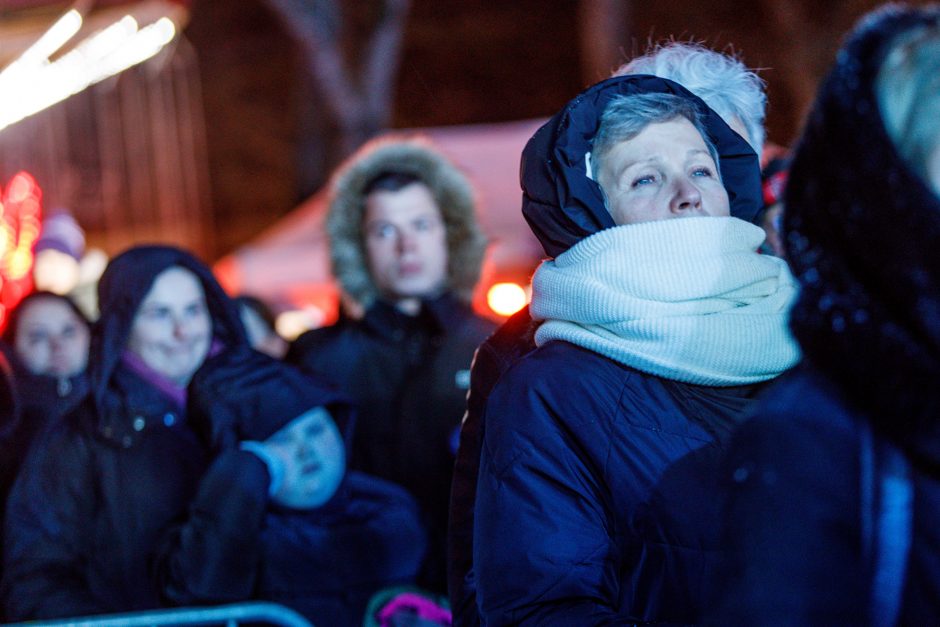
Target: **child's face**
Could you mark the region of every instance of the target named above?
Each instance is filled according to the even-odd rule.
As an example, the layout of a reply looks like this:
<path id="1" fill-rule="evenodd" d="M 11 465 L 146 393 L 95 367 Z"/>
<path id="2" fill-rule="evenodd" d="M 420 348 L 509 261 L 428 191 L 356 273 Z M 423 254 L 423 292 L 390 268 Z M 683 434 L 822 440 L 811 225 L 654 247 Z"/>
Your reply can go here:
<path id="1" fill-rule="evenodd" d="M 298 509 L 312 509 L 324 505 L 335 493 L 345 473 L 345 447 L 339 431 L 327 410 L 319 406 L 297 417 L 269 438 L 268 442 L 280 449 L 285 463 L 285 474 L 282 486 L 273 500 L 282 506 Z"/>

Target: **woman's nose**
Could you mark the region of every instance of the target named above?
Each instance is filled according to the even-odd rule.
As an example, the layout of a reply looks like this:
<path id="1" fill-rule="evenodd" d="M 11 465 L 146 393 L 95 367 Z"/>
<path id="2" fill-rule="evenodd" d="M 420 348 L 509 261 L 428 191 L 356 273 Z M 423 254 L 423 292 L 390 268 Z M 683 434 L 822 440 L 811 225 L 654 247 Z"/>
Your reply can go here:
<path id="1" fill-rule="evenodd" d="M 676 213 L 699 209 L 702 201 L 701 194 L 696 185 L 684 178 L 679 178 L 675 183 L 670 207 L 671 211 Z"/>

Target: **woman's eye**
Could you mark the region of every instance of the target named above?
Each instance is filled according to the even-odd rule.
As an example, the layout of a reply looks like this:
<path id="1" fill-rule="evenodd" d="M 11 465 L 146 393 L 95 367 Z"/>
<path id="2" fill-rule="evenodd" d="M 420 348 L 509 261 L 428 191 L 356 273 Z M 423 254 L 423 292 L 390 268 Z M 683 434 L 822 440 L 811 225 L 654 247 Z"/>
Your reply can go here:
<path id="1" fill-rule="evenodd" d="M 426 232 L 431 230 L 436 226 L 436 221 L 429 217 L 418 219 L 414 224 L 415 230 L 419 232 Z"/>
<path id="2" fill-rule="evenodd" d="M 158 307 L 154 307 L 156 308 L 151 308 L 144 311 L 144 317 L 154 320 L 162 320 L 168 318 L 170 314 L 170 310 L 168 308 Z"/>
<path id="3" fill-rule="evenodd" d="M 656 178 L 654 175 L 646 175 L 635 178 L 632 183 L 630 187 L 638 187 L 651 184 L 655 182 Z"/>
<path id="4" fill-rule="evenodd" d="M 27 339 L 27 344 L 31 346 L 36 346 L 42 343 L 47 341 L 47 335 L 39 333 L 30 333 L 26 335 Z"/>
<path id="5" fill-rule="evenodd" d="M 713 175 L 712 170 L 707 167 L 700 167 L 693 170 L 693 176 L 700 177 L 712 177 Z"/>
<path id="6" fill-rule="evenodd" d="M 395 236 L 395 228 L 389 224 L 382 224 L 374 226 L 371 230 L 371 236 L 382 239 L 389 239 Z"/>

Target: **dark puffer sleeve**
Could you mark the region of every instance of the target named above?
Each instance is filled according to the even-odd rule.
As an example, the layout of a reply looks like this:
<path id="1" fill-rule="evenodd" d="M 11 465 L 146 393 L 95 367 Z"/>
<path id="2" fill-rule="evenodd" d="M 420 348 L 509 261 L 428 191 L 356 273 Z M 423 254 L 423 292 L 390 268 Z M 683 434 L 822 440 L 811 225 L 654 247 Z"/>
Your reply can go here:
<path id="1" fill-rule="evenodd" d="M 564 362 L 535 353 L 510 370 L 494 389 L 487 406 L 487 422 L 476 503 L 474 531 L 474 566 L 477 575 L 478 603 L 486 625 L 532 624 L 571 625 L 610 624 L 619 620 L 616 609 L 619 593 L 620 544 L 613 539 L 617 526 L 607 489 L 608 424 L 616 412 L 616 390 L 600 377 L 572 376 L 579 364 Z"/>
<path id="2" fill-rule="evenodd" d="M 252 599 L 261 557 L 261 528 L 268 501 L 269 476 L 264 463 L 251 453 L 233 449 L 218 456 L 201 481 L 187 521 L 169 532 L 161 545 L 155 564 L 156 577 L 161 593 L 169 602 L 181 605 L 210 602 L 237 602 Z"/>
<path id="3" fill-rule="evenodd" d="M 4 532 L 4 558 L 2 595 L 7 618 L 13 620 L 38 619 L 85 615 L 100 612 L 103 602 L 95 597 L 87 585 L 86 573 L 95 551 L 90 534 L 83 533 L 94 519 L 97 495 L 94 460 L 86 441 L 63 422 L 45 435 L 33 448 L 18 476 L 8 502 Z"/>

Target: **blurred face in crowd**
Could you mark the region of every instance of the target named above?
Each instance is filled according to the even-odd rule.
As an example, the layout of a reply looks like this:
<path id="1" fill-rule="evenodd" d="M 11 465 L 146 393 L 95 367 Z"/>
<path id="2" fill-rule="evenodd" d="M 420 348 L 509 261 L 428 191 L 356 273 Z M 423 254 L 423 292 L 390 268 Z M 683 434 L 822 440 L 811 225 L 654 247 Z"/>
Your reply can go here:
<path id="1" fill-rule="evenodd" d="M 683 116 L 665 122 L 650 124 L 636 136 L 613 146 L 603 160 L 598 179 L 607 197 L 608 209 L 616 224 L 621 225 L 695 216 L 730 216 L 730 208 L 728 195 L 719 177 L 718 169 L 703 138 L 693 124 Z"/>
<path id="2" fill-rule="evenodd" d="M 328 412 L 322 407 L 317 407 L 299 416 L 270 437 L 265 443 L 278 449 L 278 455 L 285 463 L 285 476 L 281 488 L 273 498 L 278 504 L 295 509 L 312 509 L 323 505 L 332 498 L 340 484 L 345 472 L 345 450 L 343 440 L 335 423 Z"/>
<path id="3" fill-rule="evenodd" d="M 79 374 L 86 368 L 90 333 L 87 325 L 68 304 L 56 298 L 37 297 L 24 304 L 24 309 L 19 312 L 19 319 L 14 340 L 16 354 L 31 373 L 59 377 L 71 377 Z"/>
<path id="4" fill-rule="evenodd" d="M 159 274 L 136 313 L 127 346 L 128 350 L 140 357 L 150 368 L 180 386 L 185 386 L 206 358 L 210 345 L 212 333 L 212 325 L 202 284 L 191 272 L 179 267 L 172 267 Z"/>
<path id="5" fill-rule="evenodd" d="M 407 313 L 417 313 L 421 298 L 432 296 L 444 288 L 447 277 L 448 256 L 445 225 L 436 202 L 427 186 L 416 181 L 396 191 L 377 190 L 366 196 L 363 230 L 370 274 L 378 289 Z"/>

